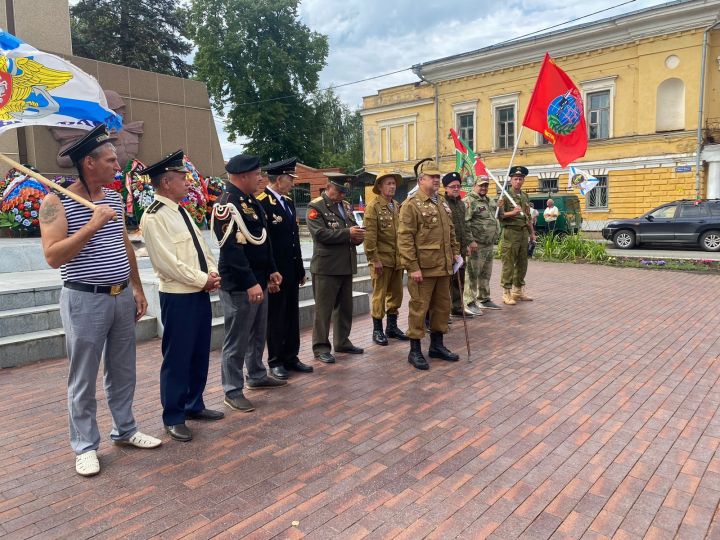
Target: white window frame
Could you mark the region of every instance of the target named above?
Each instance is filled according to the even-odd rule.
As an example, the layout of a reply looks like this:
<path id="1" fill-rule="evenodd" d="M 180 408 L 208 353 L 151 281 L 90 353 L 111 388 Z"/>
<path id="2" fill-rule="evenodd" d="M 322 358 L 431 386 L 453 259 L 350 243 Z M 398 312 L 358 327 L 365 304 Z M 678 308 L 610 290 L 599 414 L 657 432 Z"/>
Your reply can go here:
<path id="1" fill-rule="evenodd" d="M 460 134 L 460 128 L 458 120 L 458 115 L 463 114 L 472 113 L 473 117 L 473 141 L 468 141 L 473 151 L 477 148 L 477 107 L 479 100 L 471 100 L 453 104 L 453 110 L 454 126 L 457 133 Z"/>
<path id="2" fill-rule="evenodd" d="M 382 131 L 386 130 L 385 148 L 381 148 L 381 163 L 391 163 L 391 137 L 390 139 L 391 128 L 401 126 L 404 128 L 403 141 L 404 161 L 410 161 L 410 155 L 409 126 L 414 125 L 414 141 L 412 141 L 413 149 L 413 155 L 417 157 L 417 120 L 418 112 L 412 114 L 378 121 L 377 124 L 381 134 L 380 141 L 382 141 Z"/>
<path id="3" fill-rule="evenodd" d="M 617 74 L 613 76 L 607 77 L 580 82 L 584 107 L 585 120 L 587 121 L 588 109 L 587 111 L 588 98 L 588 94 L 603 91 L 609 91 L 609 112 L 608 139 L 614 138 L 614 106 Z M 590 140 L 607 140 L 606 139 L 589 139 Z M 588 128 L 588 138 L 589 138 L 589 126 Z"/>
<path id="4" fill-rule="evenodd" d="M 586 211 L 591 212 L 609 212 L 609 184 L 610 176 L 606 173 L 603 174 L 595 175 L 596 177 L 601 176 L 605 178 L 605 186 L 596 186 L 590 193 L 585 196 L 585 201 Z M 594 192 L 597 201 L 597 194 L 600 192 L 595 192 L 596 188 L 597 189 L 601 189 L 603 188 L 605 189 L 606 197 L 606 206 L 590 206 L 590 194 Z"/>
<path id="5" fill-rule="evenodd" d="M 496 96 L 490 98 L 492 126 L 492 151 L 512 149 L 517 140 L 519 125 L 518 113 L 519 109 L 519 99 L 520 91 Z M 514 129 L 513 144 L 508 148 L 498 148 L 497 120 L 497 116 L 496 112 L 498 108 L 507 107 L 511 105 L 514 109 Z"/>

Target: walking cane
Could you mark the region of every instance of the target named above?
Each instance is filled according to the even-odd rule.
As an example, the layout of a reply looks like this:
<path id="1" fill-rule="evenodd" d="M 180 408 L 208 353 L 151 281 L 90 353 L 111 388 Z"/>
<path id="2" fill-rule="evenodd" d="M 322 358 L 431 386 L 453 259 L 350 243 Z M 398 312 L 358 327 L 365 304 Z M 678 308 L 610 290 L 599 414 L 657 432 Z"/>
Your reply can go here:
<path id="1" fill-rule="evenodd" d="M 469 336 L 468 331 L 466 318 L 464 301 L 462 299 L 463 291 L 463 287 L 460 278 L 460 268 L 455 274 L 458 284 L 458 288 L 460 292 L 462 304 L 461 310 L 462 314 L 466 343 L 467 353 L 467 358 L 469 363 L 472 363 L 470 352 Z"/>

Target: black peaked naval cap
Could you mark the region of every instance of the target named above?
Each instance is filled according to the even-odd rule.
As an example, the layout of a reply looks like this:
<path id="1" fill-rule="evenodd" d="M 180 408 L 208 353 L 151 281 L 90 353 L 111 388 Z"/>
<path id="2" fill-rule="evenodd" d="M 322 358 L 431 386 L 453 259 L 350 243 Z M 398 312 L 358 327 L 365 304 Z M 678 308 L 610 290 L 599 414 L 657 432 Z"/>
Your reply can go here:
<path id="1" fill-rule="evenodd" d="M 77 162 L 100 146 L 110 141 L 110 136 L 104 123 L 100 124 L 85 134 L 85 135 L 59 154 L 61 156 L 68 156 L 73 162 Z"/>
<path id="2" fill-rule="evenodd" d="M 184 153 L 182 149 L 180 149 L 164 158 L 160 161 L 136 172 L 140 175 L 147 175 L 152 178 L 160 175 L 168 171 L 187 172 L 183 162 Z"/>
<path id="3" fill-rule="evenodd" d="M 442 181 L 443 186 L 447 186 L 451 183 L 455 181 L 462 183 L 462 179 L 461 175 L 457 172 L 453 171 L 453 172 L 448 173 L 443 176 Z"/>
<path id="4" fill-rule="evenodd" d="M 259 157 L 245 154 L 241 154 L 233 157 L 229 160 L 225 166 L 226 171 L 231 174 L 240 174 L 260 168 L 260 162 Z"/>
<path id="5" fill-rule="evenodd" d="M 295 170 L 297 161 L 297 157 L 292 157 L 287 159 L 271 163 L 263 167 L 262 170 L 271 176 L 288 175 L 296 177 Z"/>
<path id="6" fill-rule="evenodd" d="M 529 172 L 527 168 L 523 166 L 516 166 L 518 165 L 511 167 L 509 171 L 509 175 L 510 177 L 518 175 L 525 176 L 527 176 Z"/>

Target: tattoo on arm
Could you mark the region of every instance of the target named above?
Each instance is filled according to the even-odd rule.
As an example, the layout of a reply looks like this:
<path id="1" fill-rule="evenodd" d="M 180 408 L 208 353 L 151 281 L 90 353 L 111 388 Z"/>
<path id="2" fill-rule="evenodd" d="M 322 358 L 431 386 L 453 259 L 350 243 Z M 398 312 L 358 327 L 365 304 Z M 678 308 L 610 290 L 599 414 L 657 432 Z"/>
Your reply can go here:
<path id="1" fill-rule="evenodd" d="M 39 215 L 40 222 L 44 224 L 49 224 L 55 221 L 59 213 L 59 209 L 57 204 L 51 204 L 46 204 L 41 207 Z"/>

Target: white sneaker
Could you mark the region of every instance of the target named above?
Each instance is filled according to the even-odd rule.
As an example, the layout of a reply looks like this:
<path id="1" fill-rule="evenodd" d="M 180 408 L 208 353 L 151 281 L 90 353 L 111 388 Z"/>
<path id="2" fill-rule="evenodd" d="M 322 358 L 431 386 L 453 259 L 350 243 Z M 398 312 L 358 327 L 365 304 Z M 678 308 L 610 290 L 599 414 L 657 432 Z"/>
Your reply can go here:
<path id="1" fill-rule="evenodd" d="M 76 456 L 75 468 L 77 473 L 82 476 L 87 477 L 97 475 L 100 471 L 100 466 L 96 451 L 95 450 L 91 450 Z"/>
<path id="2" fill-rule="evenodd" d="M 161 440 L 137 431 L 133 436 L 125 440 L 118 440 L 114 441 L 115 444 L 132 446 L 143 449 L 149 449 L 158 447 L 162 444 Z"/>

